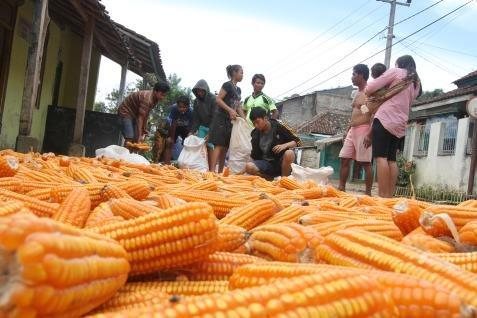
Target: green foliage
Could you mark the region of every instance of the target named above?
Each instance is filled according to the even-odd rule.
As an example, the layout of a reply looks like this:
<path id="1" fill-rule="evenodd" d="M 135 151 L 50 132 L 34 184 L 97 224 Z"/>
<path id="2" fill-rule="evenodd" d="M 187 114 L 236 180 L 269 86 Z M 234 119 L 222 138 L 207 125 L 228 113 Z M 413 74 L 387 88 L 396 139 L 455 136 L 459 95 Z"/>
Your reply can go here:
<path id="1" fill-rule="evenodd" d="M 397 159 L 397 163 L 399 171 L 398 176 L 397 185 L 402 187 L 406 187 L 409 185 L 410 181 L 410 177 L 414 174 L 416 169 L 416 165 L 414 161 L 408 161 L 401 155 L 399 155 Z"/>
<path id="2" fill-rule="evenodd" d="M 423 100 L 439 96 L 440 95 L 444 94 L 444 93 L 443 89 L 435 89 L 432 91 L 425 91 L 419 96 L 418 100 Z"/>

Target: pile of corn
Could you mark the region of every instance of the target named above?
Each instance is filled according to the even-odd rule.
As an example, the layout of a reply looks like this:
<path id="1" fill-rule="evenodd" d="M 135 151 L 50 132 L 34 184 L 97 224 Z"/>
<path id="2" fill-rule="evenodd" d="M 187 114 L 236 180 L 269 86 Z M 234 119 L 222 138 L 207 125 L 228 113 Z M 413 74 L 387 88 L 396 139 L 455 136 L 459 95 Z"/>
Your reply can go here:
<path id="1" fill-rule="evenodd" d="M 477 304 L 477 252 L 471 252 L 477 248 L 477 201 L 467 201 L 457 206 L 435 205 L 401 198 L 383 199 L 351 195 L 312 182 L 298 183 L 289 177 L 272 182 L 254 176 L 228 175 L 181 170 L 169 166 L 132 164 L 110 159 L 77 158 L 44 154 L 21 154 L 6 149 L 0 153 L 0 317 L 322 317 L 475 317 Z"/>

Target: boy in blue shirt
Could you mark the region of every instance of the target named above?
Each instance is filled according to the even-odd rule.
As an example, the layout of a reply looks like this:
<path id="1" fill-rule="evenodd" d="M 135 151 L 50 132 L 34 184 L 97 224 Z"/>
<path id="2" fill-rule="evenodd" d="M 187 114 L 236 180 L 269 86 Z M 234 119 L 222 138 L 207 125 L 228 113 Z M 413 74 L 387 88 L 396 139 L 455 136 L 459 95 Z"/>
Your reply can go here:
<path id="1" fill-rule="evenodd" d="M 170 164 L 171 159 L 172 155 L 172 149 L 177 140 L 180 135 L 183 141 L 190 133 L 190 130 L 192 122 L 192 110 L 190 107 L 190 101 L 188 96 L 180 96 L 172 107 L 168 116 L 167 121 L 169 125 L 169 129 L 168 136 L 166 140 L 166 146 L 164 151 L 164 155 L 163 159 L 165 164 Z"/>

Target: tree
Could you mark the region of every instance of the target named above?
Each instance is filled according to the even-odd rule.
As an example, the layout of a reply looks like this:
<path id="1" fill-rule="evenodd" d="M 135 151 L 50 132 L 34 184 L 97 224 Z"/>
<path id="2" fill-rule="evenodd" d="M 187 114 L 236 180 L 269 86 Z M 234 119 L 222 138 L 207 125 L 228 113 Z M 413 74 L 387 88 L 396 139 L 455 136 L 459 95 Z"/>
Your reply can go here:
<path id="1" fill-rule="evenodd" d="M 444 93 L 443 89 L 435 89 L 432 91 L 425 91 L 419 96 L 418 100 L 423 100 L 433 98 L 438 96 L 444 94 Z"/>

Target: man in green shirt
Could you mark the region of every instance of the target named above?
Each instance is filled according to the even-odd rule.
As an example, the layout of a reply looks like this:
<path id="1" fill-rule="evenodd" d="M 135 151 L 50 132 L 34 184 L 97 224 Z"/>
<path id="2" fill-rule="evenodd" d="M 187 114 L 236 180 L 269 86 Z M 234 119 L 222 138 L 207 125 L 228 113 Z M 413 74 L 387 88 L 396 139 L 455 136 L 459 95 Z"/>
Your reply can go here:
<path id="1" fill-rule="evenodd" d="M 252 84 L 254 92 L 249 96 L 245 99 L 243 107 L 244 111 L 246 114 L 246 119 L 250 126 L 254 126 L 250 119 L 250 115 L 252 108 L 258 107 L 263 108 L 272 119 L 278 119 L 278 112 L 275 104 L 273 100 L 268 96 L 263 93 L 262 90 L 265 84 L 265 78 L 263 74 L 255 74 L 252 79 Z"/>

